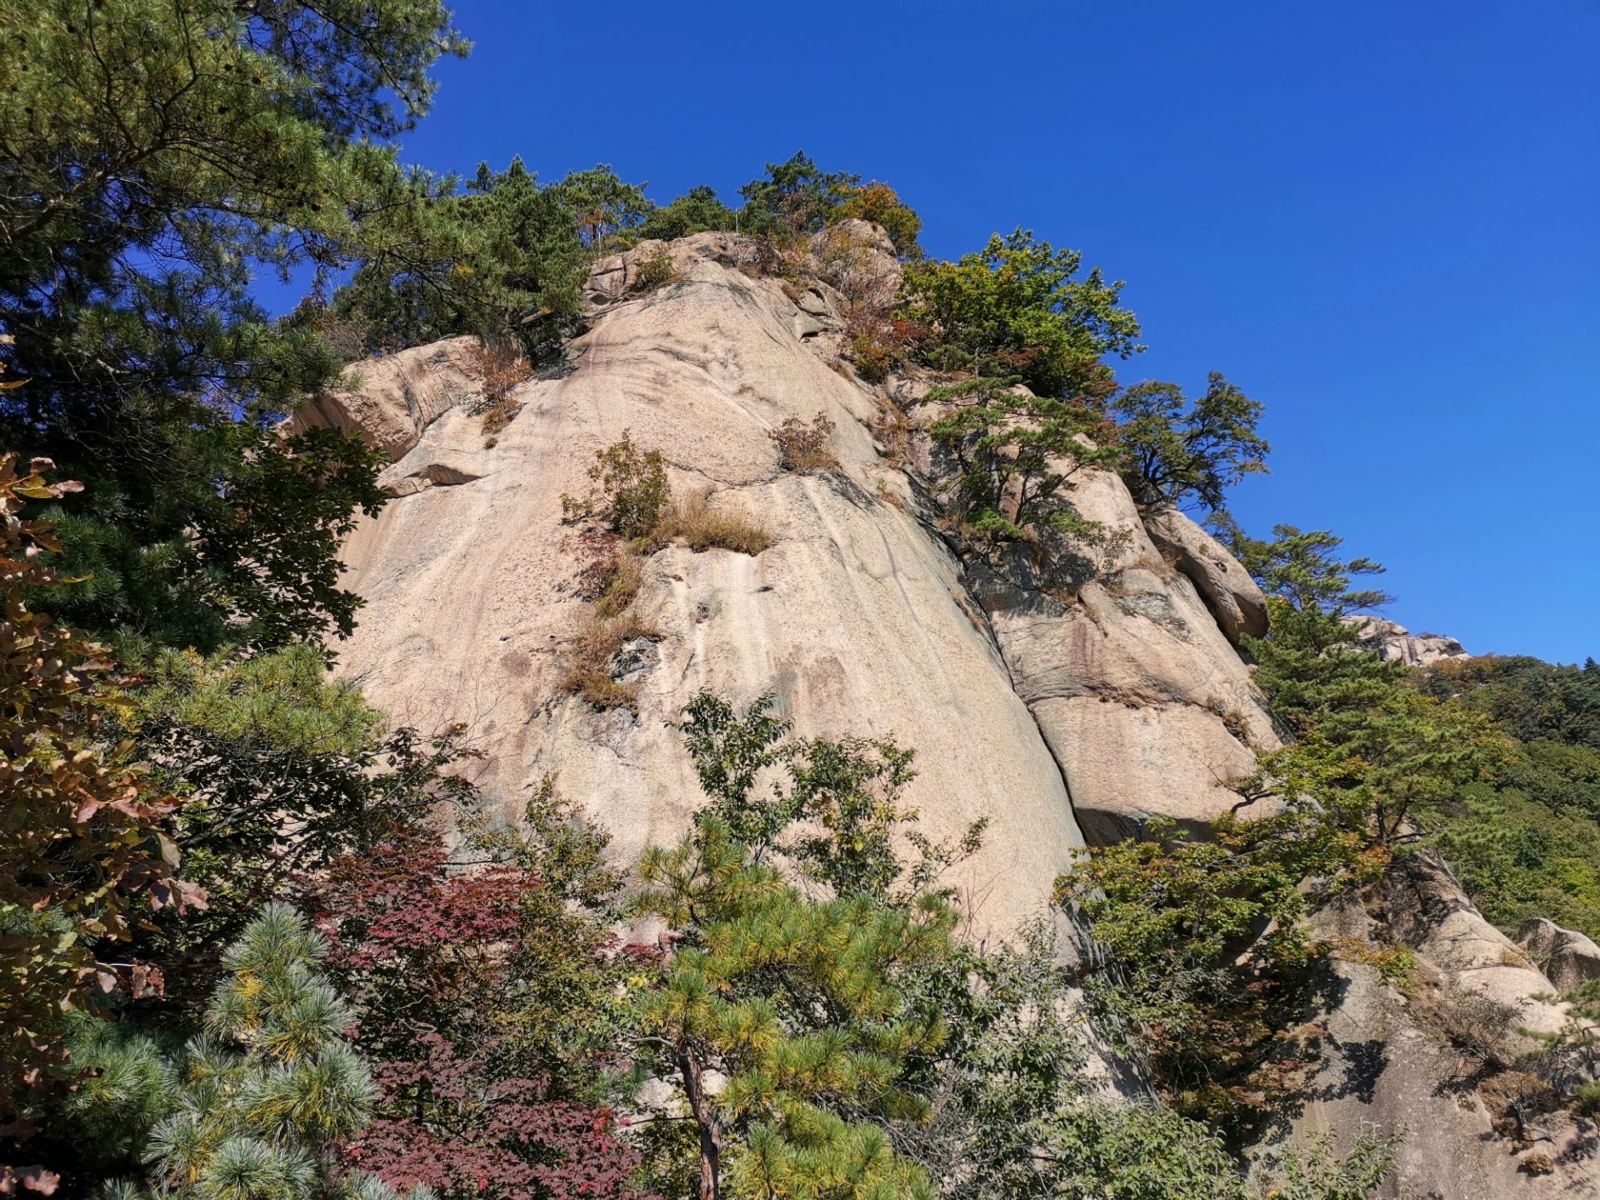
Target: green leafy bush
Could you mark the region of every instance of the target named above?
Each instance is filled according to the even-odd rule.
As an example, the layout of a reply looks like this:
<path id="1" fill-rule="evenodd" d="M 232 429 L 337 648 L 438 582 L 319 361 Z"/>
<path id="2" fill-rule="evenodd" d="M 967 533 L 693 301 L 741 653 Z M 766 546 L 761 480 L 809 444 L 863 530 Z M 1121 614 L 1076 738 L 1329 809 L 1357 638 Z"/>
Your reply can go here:
<path id="1" fill-rule="evenodd" d="M 919 351 L 924 361 L 937 368 L 987 377 L 1018 377 L 1039 396 L 1058 397 L 1082 391 L 1108 377 L 1101 360 L 1108 355 L 1126 357 L 1138 351 L 1139 324 L 1132 312 L 1119 306 L 1121 283 L 1107 283 L 1097 267 L 1079 278 L 1083 258 L 1077 251 L 1057 250 L 1021 228 L 1006 236 L 994 235 L 984 249 L 953 262 L 931 260 L 907 265 L 903 274 L 900 315 L 927 331 Z"/>
<path id="2" fill-rule="evenodd" d="M 670 488 L 663 455 L 656 448 L 645 452 L 634 444 L 626 429 L 621 439 L 597 453 L 588 474 L 594 485 L 588 496 L 578 499 L 564 495 L 561 502 L 568 519 L 594 518 L 625 539 L 647 538 L 659 525 L 670 499 Z"/>
<path id="3" fill-rule="evenodd" d="M 1092 543 L 1102 538 L 1103 527 L 1079 513 L 1069 499 L 1074 474 L 1118 461 L 1115 446 L 1095 444 L 1088 435 L 1104 432 L 1104 415 L 1092 405 L 1028 392 L 1011 379 L 977 379 L 929 391 L 921 403 L 939 405 L 942 413 L 929 427 L 930 437 L 953 461 L 956 479 L 950 490 L 956 519 L 964 530 L 983 542 L 1029 539 L 1054 534 Z"/>
<path id="4" fill-rule="evenodd" d="M 909 259 L 921 258 L 922 252 L 917 240 L 922 223 L 917 213 L 902 201 L 893 188 L 883 182 L 874 181 L 847 190 L 834 220 L 860 219 L 879 225 L 887 233 L 899 256 Z"/>
<path id="5" fill-rule="evenodd" d="M 1266 1117 L 1290 1105 L 1318 1067 L 1304 1027 L 1314 1010 L 1316 971 L 1328 952 L 1311 938 L 1304 921 L 1307 879 L 1338 874 L 1359 846 L 1327 829 L 1312 813 L 1292 809 L 1278 816 L 1247 821 L 1221 820 L 1208 829 L 1205 841 L 1192 840 L 1167 819 L 1152 820 L 1141 838 L 1094 850 L 1057 884 L 1059 900 L 1084 917 L 1107 958 L 1088 968 L 1084 990 L 1101 1023 L 1119 1043 L 1143 1056 L 1163 1094 L 1179 1113 L 1204 1121 L 1241 1145 Z"/>
<path id="6" fill-rule="evenodd" d="M 649 256 L 639 261 L 633 285 L 634 290 L 641 293 L 647 293 L 658 289 L 676 280 L 679 273 L 666 249 L 662 247 Z"/>
<path id="7" fill-rule="evenodd" d="M 1217 373 L 1212 372 L 1204 395 L 1190 402 L 1175 383 L 1145 382 L 1121 391 L 1110 403 L 1124 457 L 1122 471 L 1136 502 L 1143 508 L 1197 504 L 1210 511 L 1222 508 L 1225 491 L 1249 474 L 1265 472 L 1268 445 L 1255 431 L 1263 407 Z"/>

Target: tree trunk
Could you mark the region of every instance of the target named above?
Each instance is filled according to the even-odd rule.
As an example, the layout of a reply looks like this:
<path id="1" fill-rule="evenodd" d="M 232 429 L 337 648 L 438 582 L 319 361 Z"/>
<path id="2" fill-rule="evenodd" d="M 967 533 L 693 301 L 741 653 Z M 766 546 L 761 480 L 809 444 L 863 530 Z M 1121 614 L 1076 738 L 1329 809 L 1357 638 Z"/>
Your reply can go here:
<path id="1" fill-rule="evenodd" d="M 680 1039 L 676 1048 L 678 1065 L 689 1105 L 699 1130 L 700 1166 L 699 1200 L 720 1200 L 720 1169 L 721 1129 L 715 1113 L 703 1088 L 701 1068 L 686 1040 Z"/>

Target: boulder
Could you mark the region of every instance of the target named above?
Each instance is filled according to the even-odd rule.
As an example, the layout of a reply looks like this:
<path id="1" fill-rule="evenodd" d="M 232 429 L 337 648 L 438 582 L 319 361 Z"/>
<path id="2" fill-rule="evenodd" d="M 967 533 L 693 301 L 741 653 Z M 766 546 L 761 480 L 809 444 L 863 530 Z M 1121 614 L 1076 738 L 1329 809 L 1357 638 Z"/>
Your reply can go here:
<path id="1" fill-rule="evenodd" d="M 1600 979 L 1600 945 L 1581 932 L 1566 929 L 1544 918 L 1538 918 L 1525 926 L 1520 934 L 1519 943 L 1540 967 L 1554 986 L 1564 992 L 1576 989 L 1589 980 Z"/>
<path id="2" fill-rule="evenodd" d="M 1386 661 L 1398 661 L 1409 667 L 1422 667 L 1441 660 L 1471 657 L 1458 640 L 1446 636 L 1426 633 L 1417 635 L 1410 634 L 1404 627 L 1390 620 L 1374 616 L 1350 618 L 1362 642 Z"/>
<path id="3" fill-rule="evenodd" d="M 305 402 L 280 428 L 287 435 L 318 426 L 353 433 L 395 461 L 415 447 L 424 429 L 452 408 L 466 404 L 481 394 L 474 364 L 478 339 L 458 337 L 366 359 L 348 365 L 339 384 Z"/>
<path id="4" fill-rule="evenodd" d="M 1220 543 L 1185 514 L 1171 507 L 1144 516 L 1144 528 L 1157 550 L 1194 585 L 1228 641 L 1237 646 L 1243 636 L 1262 637 L 1267 631 L 1267 609 L 1264 595 L 1249 573 Z"/>

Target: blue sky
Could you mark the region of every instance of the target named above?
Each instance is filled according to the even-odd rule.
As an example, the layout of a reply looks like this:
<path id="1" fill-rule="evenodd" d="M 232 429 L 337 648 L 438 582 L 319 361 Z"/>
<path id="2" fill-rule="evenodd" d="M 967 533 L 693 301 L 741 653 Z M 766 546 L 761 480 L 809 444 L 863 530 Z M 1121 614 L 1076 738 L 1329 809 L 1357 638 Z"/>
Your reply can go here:
<path id="1" fill-rule="evenodd" d="M 1196 388 L 1217 368 L 1266 404 L 1273 474 L 1240 487 L 1233 507 L 1251 530 L 1283 521 L 1341 532 L 1351 550 L 1387 563 L 1392 617 L 1412 628 L 1454 633 L 1474 652 L 1527 653 L 1567 662 L 1600 655 L 1600 414 L 1600 5 L 1591 0 L 1308 4 L 1152 2 L 758 4 L 709 2 L 589 5 L 462 0 L 456 18 L 477 46 L 469 61 L 442 65 L 436 109 L 404 143 L 408 161 L 461 172 L 519 154 L 545 178 L 606 161 L 661 201 L 704 181 L 729 197 L 762 166 L 804 147 L 822 166 L 889 180 L 924 217 L 926 249 L 951 258 L 1020 223 L 1127 281 L 1126 302 L 1142 319 L 1149 351 L 1120 369 L 1124 379 L 1167 377 Z"/>

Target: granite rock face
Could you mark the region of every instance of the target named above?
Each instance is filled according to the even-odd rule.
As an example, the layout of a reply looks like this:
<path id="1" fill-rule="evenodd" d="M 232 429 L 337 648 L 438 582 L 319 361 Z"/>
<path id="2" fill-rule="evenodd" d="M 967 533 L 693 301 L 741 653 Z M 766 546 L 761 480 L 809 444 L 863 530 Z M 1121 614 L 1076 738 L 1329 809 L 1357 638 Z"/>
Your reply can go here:
<path id="1" fill-rule="evenodd" d="M 1555 986 L 1563 991 L 1575 989 L 1592 979 L 1600 978 L 1600 945 L 1580 932 L 1563 928 L 1544 918 L 1530 922 L 1521 932 L 1519 942 Z"/>
<path id="2" fill-rule="evenodd" d="M 708 688 L 742 705 L 769 691 L 799 734 L 892 737 L 915 750 L 918 775 L 907 794 L 932 837 L 956 837 L 980 816 L 990 822 L 983 849 L 948 878 L 963 894 L 968 936 L 1000 938 L 1045 909 L 1054 879 L 1085 845 L 1136 836 L 1154 815 L 1199 827 L 1240 802 L 1230 785 L 1280 742 L 1236 643 L 1265 629 L 1262 595 L 1222 547 L 1180 513 L 1141 514 L 1115 474 L 1082 473 L 1072 501 L 1113 535 L 1080 570 L 1018 556 L 976 559 L 947 530 L 937 496 L 943 478 L 927 440 L 926 380 L 866 385 L 844 359 L 849 306 L 893 294 L 899 270 L 881 230 L 858 222 L 813 240 L 810 262 L 777 274 L 760 244 L 721 232 L 644 245 L 596 264 L 585 291 L 588 329 L 568 347 L 566 370 L 518 386 L 512 421 L 489 438 L 470 401 L 477 393 L 470 342 L 455 338 L 366 364 L 347 390 L 316 399 L 296 420 L 355 430 L 394 457 L 384 480 L 397 498 L 347 542 L 345 583 L 367 600 L 355 635 L 340 647 L 339 669 L 397 722 L 428 728 L 463 720 L 483 755 L 480 783 L 513 820 L 527 791 L 549 775 L 612 832 L 619 861 L 683 834 L 703 798 L 673 722 L 694 693 Z M 1488 1108 L 1451 1092 L 1461 1063 L 1438 1028 L 1369 965 L 1340 963 L 1341 984 L 1326 1014 L 1326 1076 L 1297 1128 L 1352 1135 L 1365 1120 L 1409 1125 L 1400 1184 L 1447 1199 L 1596 1195 L 1582 1160 L 1533 1180 L 1492 1131 Z M 759 522 L 772 541 L 759 555 L 673 546 L 646 559 L 634 612 L 648 630 L 608 665 L 637 692 L 637 711 L 598 711 L 563 690 L 560 680 L 591 610 L 578 589 L 586 555 L 575 528 L 563 522 L 562 495 L 584 493 L 593 455 L 625 434 L 666 456 L 674 492 Z M 1553 960 L 1512 944 L 1475 911 L 1442 865 L 1416 873 L 1394 919 L 1427 981 L 1483 994 L 1532 1030 L 1557 1028 L 1566 1013 L 1534 997 L 1555 991 L 1538 964 Z M 787 420 L 822 414 L 838 469 L 802 475 L 781 470 L 771 434 Z M 1339 908 L 1319 916 L 1323 935 L 1366 933 L 1369 913 Z M 666 254 L 675 278 L 646 291 L 640 264 Z"/>
<path id="3" fill-rule="evenodd" d="M 1267 607 L 1264 595 L 1249 573 L 1220 543 L 1185 514 L 1175 509 L 1167 509 L 1146 515 L 1143 524 L 1156 549 L 1195 586 L 1227 639 L 1237 647 L 1242 637 L 1262 637 L 1267 631 Z"/>
<path id="4" fill-rule="evenodd" d="M 306 402 L 286 423 L 284 431 L 291 434 L 308 428 L 327 427 L 354 433 L 392 459 L 401 459 L 416 445 L 425 430 L 448 411 L 471 402 L 481 394 L 474 370 L 476 339 L 459 336 L 385 356 L 364 359 L 349 367 L 338 385 Z"/>
<path id="5" fill-rule="evenodd" d="M 683 833 L 703 798 L 672 722 L 701 688 L 743 704 L 770 690 L 800 734 L 892 737 L 916 750 L 918 775 L 908 794 L 933 837 L 955 837 L 980 815 L 991 818 L 984 849 L 957 870 L 974 932 L 1005 931 L 1044 908 L 1053 882 L 1083 843 L 1060 771 L 964 582 L 962 564 L 912 509 L 907 479 L 879 456 L 867 427 L 883 403 L 873 390 L 834 368 L 795 324 L 796 316 L 843 301 L 820 279 L 796 301 L 778 279 L 747 274 L 749 244 L 725 234 L 702 234 L 670 245 L 678 280 L 644 295 L 627 282 L 659 243 L 598 264 L 589 289 L 590 329 L 569 348 L 570 374 L 523 384 L 513 397 L 522 407 L 488 449 L 478 419 L 459 405 L 433 420 L 385 475 L 397 491 L 421 476 L 435 481 L 395 500 L 348 542 L 346 583 L 367 599 L 356 635 L 341 648 L 340 669 L 395 719 L 426 727 L 462 719 L 486 754 L 481 782 L 515 815 L 520 797 L 547 774 L 611 830 L 620 860 Z M 705 493 L 711 505 L 758 519 L 773 541 L 759 556 L 675 547 L 650 557 L 634 611 L 658 632 L 646 662 L 629 668 L 640 711 L 595 711 L 557 686 L 588 609 L 575 590 L 583 559 L 575 530 L 563 523 L 561 496 L 584 493 L 592 456 L 628 431 L 636 444 L 664 452 L 675 494 Z M 832 422 L 837 472 L 803 475 L 781 471 L 770 434 L 789 417 L 808 422 L 820 411 Z M 407 352 L 425 360 L 450 346 Z"/>

